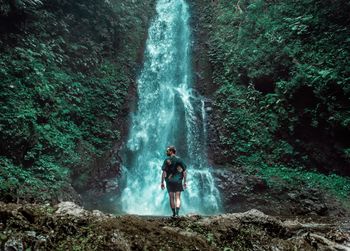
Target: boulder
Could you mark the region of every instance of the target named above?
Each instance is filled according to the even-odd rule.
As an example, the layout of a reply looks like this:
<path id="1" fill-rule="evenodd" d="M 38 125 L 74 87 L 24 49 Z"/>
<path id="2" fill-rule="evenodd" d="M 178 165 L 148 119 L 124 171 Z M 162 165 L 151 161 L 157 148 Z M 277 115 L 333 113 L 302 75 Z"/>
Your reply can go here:
<path id="1" fill-rule="evenodd" d="M 63 202 L 62 202 L 57 205 L 56 204 L 57 209 L 54 213 L 59 214 L 66 215 L 66 214 L 75 216 L 79 217 L 88 215 L 88 211 L 87 211 L 73 202 L 67 201 Z"/>

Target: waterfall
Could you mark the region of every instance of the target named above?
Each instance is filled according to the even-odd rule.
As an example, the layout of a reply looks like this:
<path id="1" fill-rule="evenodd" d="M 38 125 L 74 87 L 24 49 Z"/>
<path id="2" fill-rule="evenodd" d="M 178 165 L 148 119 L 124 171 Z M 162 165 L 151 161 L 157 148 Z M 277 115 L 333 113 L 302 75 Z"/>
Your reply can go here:
<path id="1" fill-rule="evenodd" d="M 190 213 L 211 214 L 218 213 L 220 209 L 220 197 L 211 173 L 211 168 L 207 163 L 206 146 L 205 111 L 204 100 L 191 89 L 192 76 L 191 61 L 191 37 L 189 25 L 189 8 L 184 0 L 158 0 L 156 7 L 157 14 L 150 27 L 146 44 L 144 64 L 137 81 L 138 87 L 138 103 L 136 112 L 132 116 L 132 123 L 123 156 L 123 166 L 124 188 L 121 195 L 121 203 L 123 212 L 146 215 L 170 215 L 169 199 L 166 190 L 160 190 L 161 172 L 161 166 L 166 156 L 164 151 L 168 145 L 175 145 L 178 151 L 177 155 L 181 157 L 187 165 L 188 189 L 181 194 L 182 208 L 180 213 Z"/>

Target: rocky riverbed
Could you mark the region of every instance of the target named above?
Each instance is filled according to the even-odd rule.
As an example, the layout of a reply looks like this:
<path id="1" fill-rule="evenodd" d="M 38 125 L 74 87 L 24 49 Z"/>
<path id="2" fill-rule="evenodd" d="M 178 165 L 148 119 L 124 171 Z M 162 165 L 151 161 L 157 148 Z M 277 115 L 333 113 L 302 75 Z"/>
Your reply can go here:
<path id="1" fill-rule="evenodd" d="M 270 250 L 274 251 L 281 250 L 350 250 L 350 223 L 348 219 L 334 218 L 320 218 L 316 221 L 304 218 L 292 219 L 273 217 L 265 214 L 255 209 L 242 213 L 225 214 L 212 216 L 188 215 L 173 219 L 166 217 L 127 215 L 117 216 L 103 213 L 99 211 L 87 211 L 71 202 L 63 202 L 55 206 L 26 204 L 6 204 L 0 203 L 0 250 L 157 250 Z"/>

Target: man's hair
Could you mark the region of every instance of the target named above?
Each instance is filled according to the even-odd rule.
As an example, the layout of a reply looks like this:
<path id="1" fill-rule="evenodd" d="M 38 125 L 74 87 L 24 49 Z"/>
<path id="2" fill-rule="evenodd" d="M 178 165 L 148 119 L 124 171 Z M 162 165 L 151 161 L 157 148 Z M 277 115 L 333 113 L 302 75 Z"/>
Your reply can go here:
<path id="1" fill-rule="evenodd" d="M 167 149 L 171 151 L 175 154 L 176 154 L 176 150 L 175 146 L 168 146 Z"/>

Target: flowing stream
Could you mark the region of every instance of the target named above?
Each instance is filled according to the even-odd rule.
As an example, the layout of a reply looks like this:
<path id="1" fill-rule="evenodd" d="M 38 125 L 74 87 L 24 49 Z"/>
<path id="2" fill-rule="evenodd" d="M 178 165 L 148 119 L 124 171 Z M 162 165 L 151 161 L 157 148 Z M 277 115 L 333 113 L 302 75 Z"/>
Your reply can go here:
<path id="1" fill-rule="evenodd" d="M 215 185 L 206 154 L 206 124 L 205 101 L 191 89 L 192 76 L 191 61 L 191 35 L 189 25 L 189 9 L 187 3 L 183 0 L 158 0 L 156 8 L 157 14 L 150 27 L 145 52 L 145 61 L 138 79 L 138 104 L 136 112 L 132 116 L 132 124 L 123 156 L 123 166 L 124 188 L 121 195 L 121 203 L 123 211 L 127 213 L 146 215 L 171 215 L 167 192 L 160 189 L 161 173 L 161 166 L 166 156 L 164 151 L 168 145 L 175 145 L 178 151 L 177 155 L 181 157 L 188 166 L 188 189 L 182 193 L 181 214 L 191 213 L 210 214 L 218 213 L 220 209 L 220 195 Z"/>

